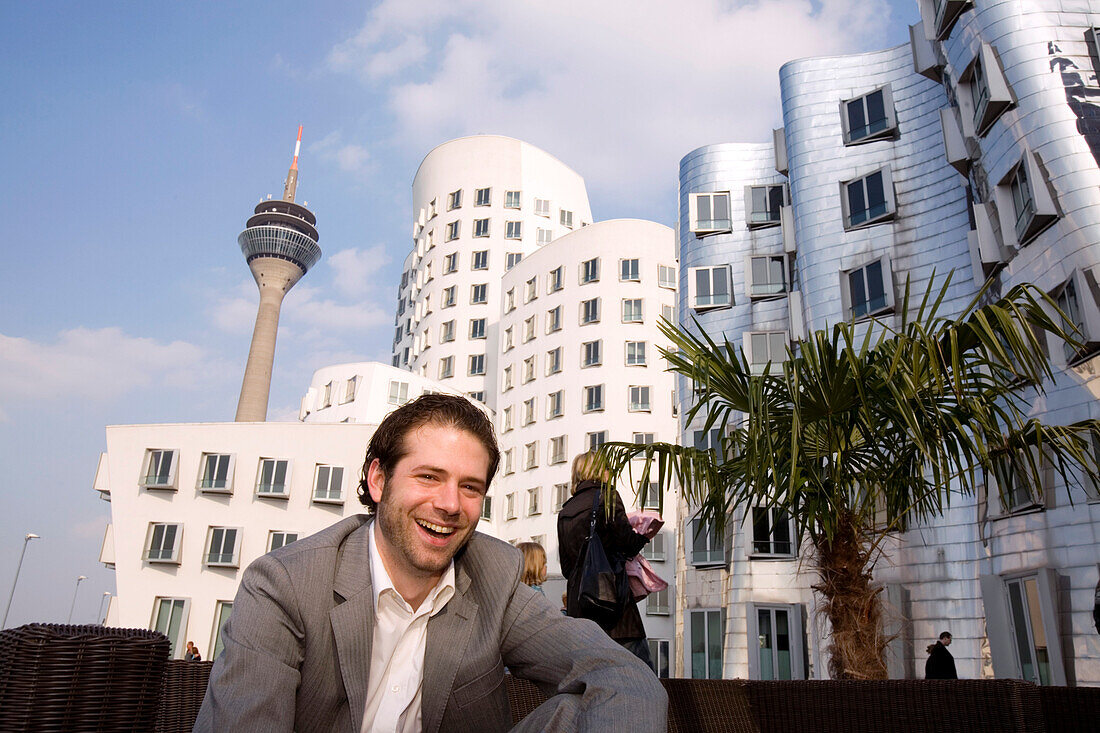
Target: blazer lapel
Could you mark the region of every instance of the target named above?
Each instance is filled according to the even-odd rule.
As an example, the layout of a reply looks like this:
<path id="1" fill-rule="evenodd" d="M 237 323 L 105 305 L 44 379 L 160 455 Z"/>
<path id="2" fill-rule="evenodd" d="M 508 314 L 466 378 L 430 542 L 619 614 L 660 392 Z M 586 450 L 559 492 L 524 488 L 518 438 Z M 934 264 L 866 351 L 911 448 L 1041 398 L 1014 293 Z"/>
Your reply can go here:
<path id="1" fill-rule="evenodd" d="M 339 664 L 355 733 L 361 730 L 369 680 L 375 611 L 370 574 L 368 521 L 348 536 L 341 549 L 337 561 L 333 588 L 337 603 L 329 614 L 336 645 Z"/>
<path id="2" fill-rule="evenodd" d="M 445 607 L 428 621 L 421 703 L 422 733 L 436 733 L 440 726 L 446 705 L 453 689 L 458 668 L 464 657 L 473 629 L 472 621 L 479 606 L 465 595 L 471 582 L 460 561 L 456 561 L 455 594 Z"/>

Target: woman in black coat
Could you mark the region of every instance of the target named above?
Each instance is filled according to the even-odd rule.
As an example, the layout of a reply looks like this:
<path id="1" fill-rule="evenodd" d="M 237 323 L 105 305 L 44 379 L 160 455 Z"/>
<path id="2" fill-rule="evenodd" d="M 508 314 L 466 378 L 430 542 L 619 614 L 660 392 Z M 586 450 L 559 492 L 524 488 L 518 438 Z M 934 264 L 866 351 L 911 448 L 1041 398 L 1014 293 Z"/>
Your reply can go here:
<path id="1" fill-rule="evenodd" d="M 939 639 L 935 644 L 929 645 L 927 649 L 929 656 L 926 662 L 926 679 L 958 679 L 953 657 L 947 648 L 951 643 L 952 639 L 951 633 L 945 631 L 940 634 Z"/>
<path id="2" fill-rule="evenodd" d="M 607 475 L 599 470 L 593 453 L 589 452 L 576 457 L 573 463 L 571 497 L 563 506 L 558 516 L 558 545 L 561 570 L 568 581 L 566 611 L 569 616 L 581 617 L 577 604 L 577 595 L 573 576 L 589 533 L 593 506 L 597 493 L 603 490 L 596 520 L 596 531 L 610 560 L 617 556 L 623 561 L 633 558 L 648 541 L 647 537 L 636 532 L 631 526 L 619 493 L 606 484 Z M 606 630 L 609 636 L 647 663 L 651 663 L 645 631 L 636 601 L 630 599 L 618 620 Z M 612 513 L 609 520 L 605 508 L 607 500 L 612 502 Z"/>

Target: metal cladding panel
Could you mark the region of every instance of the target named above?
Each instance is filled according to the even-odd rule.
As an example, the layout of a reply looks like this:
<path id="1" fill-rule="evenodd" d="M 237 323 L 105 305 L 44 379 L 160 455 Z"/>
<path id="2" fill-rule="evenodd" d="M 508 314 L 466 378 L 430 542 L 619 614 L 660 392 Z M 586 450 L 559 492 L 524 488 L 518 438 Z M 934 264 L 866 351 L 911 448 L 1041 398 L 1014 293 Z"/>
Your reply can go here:
<path id="1" fill-rule="evenodd" d="M 237 238 L 243 254 L 250 260 L 254 257 L 263 256 L 273 256 L 292 261 L 307 272 L 321 257 L 321 250 L 316 241 L 298 231 L 276 225 L 260 225 L 245 229 Z"/>

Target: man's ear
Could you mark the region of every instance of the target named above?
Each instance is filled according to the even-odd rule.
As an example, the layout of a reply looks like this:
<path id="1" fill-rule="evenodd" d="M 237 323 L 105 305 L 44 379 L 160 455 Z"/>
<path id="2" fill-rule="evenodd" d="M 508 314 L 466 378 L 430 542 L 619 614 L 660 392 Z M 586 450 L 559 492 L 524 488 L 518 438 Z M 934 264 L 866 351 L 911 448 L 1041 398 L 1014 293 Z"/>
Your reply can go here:
<path id="1" fill-rule="evenodd" d="M 381 503 L 385 477 L 379 459 L 374 459 L 368 469 L 367 481 L 371 498 L 377 503 Z"/>

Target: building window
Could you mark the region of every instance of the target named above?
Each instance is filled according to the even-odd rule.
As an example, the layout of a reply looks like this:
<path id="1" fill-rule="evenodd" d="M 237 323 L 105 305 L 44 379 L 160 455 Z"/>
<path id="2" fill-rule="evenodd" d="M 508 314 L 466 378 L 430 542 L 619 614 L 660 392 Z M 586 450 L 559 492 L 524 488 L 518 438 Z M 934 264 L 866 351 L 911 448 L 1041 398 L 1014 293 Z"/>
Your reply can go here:
<path id="1" fill-rule="evenodd" d="M 182 525 L 171 523 L 151 523 L 149 527 L 144 560 L 155 563 L 179 563 L 179 550 L 181 543 Z"/>
<path id="2" fill-rule="evenodd" d="M 488 217 L 483 219 L 475 219 L 473 222 L 473 237 L 478 238 L 489 237 L 489 221 Z"/>
<path id="3" fill-rule="evenodd" d="M 510 209 L 521 209 L 521 191 L 506 191 L 505 196 L 505 202 L 504 207 Z"/>
<path id="4" fill-rule="evenodd" d="M 522 253 L 506 253 L 506 270 L 510 270 L 515 266 L 521 261 L 523 256 Z M 518 239 L 518 234 L 517 237 L 513 237 Z"/>
<path id="5" fill-rule="evenodd" d="M 599 281 L 599 258 L 592 258 L 581 263 L 580 283 L 583 284 Z"/>
<path id="6" fill-rule="evenodd" d="M 598 366 L 602 364 L 601 350 L 602 340 L 589 341 L 582 344 L 582 367 L 587 367 Z"/>
<path id="7" fill-rule="evenodd" d="M 289 491 L 288 479 L 289 469 L 289 461 L 280 459 L 261 458 L 257 487 L 257 495 L 287 498 Z"/>
<path id="8" fill-rule="evenodd" d="M 486 328 L 486 318 L 477 318 L 475 319 L 470 319 L 469 338 L 474 340 L 486 338 L 485 332 Z"/>
<path id="9" fill-rule="evenodd" d="M 550 439 L 549 448 L 549 458 L 548 463 L 552 465 L 560 464 L 565 462 L 567 457 L 566 452 L 567 436 L 561 435 Z"/>
<path id="10" fill-rule="evenodd" d="M 524 330 L 523 343 L 527 343 L 535 338 L 537 321 L 537 317 L 533 315 L 524 320 Z"/>
<path id="11" fill-rule="evenodd" d="M 480 188 L 475 190 L 475 206 L 489 206 L 491 197 L 491 188 Z"/>
<path id="12" fill-rule="evenodd" d="M 540 501 L 540 497 L 541 491 L 539 487 L 527 489 L 528 499 L 527 516 L 535 516 L 541 514 Z"/>
<path id="13" fill-rule="evenodd" d="M 170 642 L 170 651 L 169 658 L 177 659 L 182 658 L 184 649 L 183 637 L 186 630 L 189 612 L 190 599 L 184 598 L 178 598 L 156 597 L 154 604 L 155 611 L 154 630 L 166 635 Z"/>
<path id="14" fill-rule="evenodd" d="M 527 280 L 525 284 L 525 295 L 524 302 L 528 303 L 538 298 L 537 285 L 537 275 Z"/>
<path id="15" fill-rule="evenodd" d="M 730 212 L 730 192 L 714 192 L 690 194 L 689 199 L 690 230 L 697 235 L 713 234 L 719 232 L 729 232 L 732 228 Z"/>
<path id="16" fill-rule="evenodd" d="M 443 274 L 449 274 L 457 271 L 458 267 L 458 253 L 457 252 L 445 255 Z"/>
<path id="17" fill-rule="evenodd" d="M 1006 244 L 1026 245 L 1058 219 L 1058 210 L 1041 170 L 1030 152 L 1026 150 L 1019 162 L 1010 171 L 995 190 L 1001 219 L 1002 232 L 1006 234 Z M 1009 233 L 1014 233 L 1016 239 L 1013 243 Z"/>
<path id="18" fill-rule="evenodd" d="M 974 7 L 972 0 L 932 0 L 935 36 L 937 40 L 944 40 L 950 32 L 958 18 L 965 9 Z"/>
<path id="19" fill-rule="evenodd" d="M 344 471 L 343 467 L 326 465 L 318 465 L 316 471 L 316 478 L 313 498 L 315 502 L 324 503 L 343 503 L 342 483 Z"/>
<path id="20" fill-rule="evenodd" d="M 650 432 L 635 432 L 632 436 L 632 442 L 637 445 L 652 445 L 655 441 L 655 434 Z"/>
<path id="21" fill-rule="evenodd" d="M 357 392 L 357 388 L 361 378 L 357 375 L 350 378 L 346 381 L 346 386 L 344 396 L 342 401 L 344 404 L 354 401 Z"/>
<path id="22" fill-rule="evenodd" d="M 456 303 L 456 285 L 454 285 L 444 288 L 442 296 L 442 307 L 445 308 L 453 307 Z"/>
<path id="23" fill-rule="evenodd" d="M 562 306 L 559 305 L 547 311 L 547 327 L 546 331 L 548 334 L 556 332 L 562 328 Z"/>
<path id="24" fill-rule="evenodd" d="M 203 454 L 202 461 L 202 472 L 199 484 L 201 490 L 208 493 L 230 493 L 232 489 L 232 472 L 233 456 L 229 454 Z"/>
<path id="25" fill-rule="evenodd" d="M 514 335 L 513 327 L 510 326 L 504 330 L 503 339 L 503 352 L 506 353 L 514 348 Z"/>
<path id="26" fill-rule="evenodd" d="M 663 562 L 667 559 L 666 546 L 666 533 L 660 532 L 650 540 L 651 541 L 644 546 L 640 554 L 648 560 L 652 562 Z"/>
<path id="27" fill-rule="evenodd" d="M 483 304 L 487 303 L 487 284 L 477 284 L 472 286 L 471 295 L 471 304 Z"/>
<path id="28" fill-rule="evenodd" d="M 175 489 L 176 461 L 176 450 L 167 450 L 151 449 L 146 451 L 145 467 L 141 484 L 144 488 Z"/>
<path id="29" fill-rule="evenodd" d="M 806 678 L 803 668 L 804 642 L 802 628 L 802 608 L 799 604 L 765 605 L 750 603 L 748 605 L 749 678 L 761 680 L 793 680 Z"/>
<path id="30" fill-rule="evenodd" d="M 472 270 L 484 270 L 488 269 L 488 258 L 489 254 L 488 250 L 482 250 L 472 252 Z"/>
<path id="31" fill-rule="evenodd" d="M 321 408 L 326 408 L 332 406 L 332 389 L 334 383 L 331 381 L 324 386 Z"/>
<path id="32" fill-rule="evenodd" d="M 695 610 L 689 611 L 690 654 L 691 664 L 690 674 L 693 679 L 722 679 L 723 669 L 723 659 L 724 613 L 718 608 L 713 610 Z"/>
<path id="33" fill-rule="evenodd" d="M 492 517 L 492 498 L 490 495 L 486 495 L 483 499 L 480 517 L 481 520 L 491 521 Z"/>
<path id="34" fill-rule="evenodd" d="M 895 211 L 894 191 L 892 182 L 891 169 L 887 166 L 861 177 L 840 183 L 844 226 L 846 230 L 856 229 L 886 221 L 893 218 Z"/>
<path id="35" fill-rule="evenodd" d="M 450 320 L 441 324 L 440 331 L 440 343 L 445 343 L 454 341 L 455 337 L 455 320 Z"/>
<path id="36" fill-rule="evenodd" d="M 769 255 L 765 256 L 749 256 L 747 269 L 748 281 L 748 295 L 753 298 L 778 296 L 784 294 L 787 290 L 786 265 L 786 257 L 782 255 Z"/>
<path id="37" fill-rule="evenodd" d="M 539 216 L 550 217 L 550 211 L 551 209 L 549 200 L 536 198 L 534 201 L 535 214 Z"/>
<path id="38" fill-rule="evenodd" d="M 848 318 L 857 319 L 875 315 L 892 309 L 893 305 L 891 274 L 888 259 L 880 258 L 858 268 L 842 273 L 845 285 L 843 293 L 846 297 L 845 308 Z"/>
<path id="39" fill-rule="evenodd" d="M 639 266 L 639 261 L 636 257 L 632 259 L 624 259 L 620 260 L 620 281 L 640 281 Z"/>
<path id="40" fill-rule="evenodd" d="M 971 105 L 972 116 L 963 114 L 966 132 L 981 136 L 985 135 L 1000 115 L 1014 105 L 1014 98 L 1005 78 L 994 48 L 986 43 L 981 43 L 972 62 L 959 77 L 960 85 L 969 88 L 969 95 L 960 89 L 959 99 Z"/>
<path id="41" fill-rule="evenodd" d="M 510 391 L 514 386 L 513 371 L 513 367 L 510 365 L 503 369 L 502 374 L 502 391 L 505 392 Z"/>
<path id="42" fill-rule="evenodd" d="M 534 380 L 536 376 L 536 357 L 533 355 L 523 360 L 523 365 L 524 369 L 523 374 L 523 383 L 525 384 Z"/>
<path id="43" fill-rule="evenodd" d="M 467 397 L 471 400 L 483 403 L 485 402 L 485 391 L 474 391 L 467 393 Z"/>
<path id="44" fill-rule="evenodd" d="M 788 336 L 786 331 L 769 331 L 767 332 L 747 332 L 743 334 L 743 348 L 752 374 L 763 374 L 768 364 L 778 365 L 786 361 Z M 772 369 L 773 373 L 782 371 L 780 369 Z"/>
<path id="45" fill-rule="evenodd" d="M 462 189 L 450 193 L 448 196 L 448 210 L 460 208 L 462 204 Z"/>
<path id="46" fill-rule="evenodd" d="M 1087 273 L 1083 276 L 1075 270 L 1059 291 L 1053 293 L 1056 304 L 1076 329 L 1075 338 L 1084 345 L 1077 347 L 1067 342 L 1063 343 L 1064 356 L 1067 365 L 1075 365 L 1096 354 L 1100 346 L 1100 338 L 1098 334 L 1100 322 L 1100 315 L 1097 311 L 1097 306 L 1087 279 L 1092 277 L 1092 273 Z"/>
<path id="47" fill-rule="evenodd" d="M 603 385 L 584 386 L 584 412 L 603 411 Z"/>
<path id="48" fill-rule="evenodd" d="M 750 228 L 758 228 L 780 224 L 781 209 L 785 202 L 785 187 L 781 184 L 775 185 L 745 186 L 745 195 L 746 223 Z"/>
<path id="49" fill-rule="evenodd" d="M 563 505 L 570 498 L 570 485 L 567 483 L 560 483 L 553 486 L 554 508 L 553 510 L 555 514 L 559 513 Z"/>
<path id="50" fill-rule="evenodd" d="M 485 354 L 479 354 L 477 355 L 470 355 L 468 365 L 468 376 L 480 376 L 485 374 Z"/>
<path id="51" fill-rule="evenodd" d="M 561 358 L 562 350 L 560 346 L 547 352 L 546 367 L 546 374 L 549 376 L 557 373 L 562 370 L 562 362 Z"/>
<path id="52" fill-rule="evenodd" d="M 625 346 L 626 350 L 625 363 L 628 366 L 646 366 L 646 341 L 627 341 Z"/>
<path id="53" fill-rule="evenodd" d="M 510 475 L 514 473 L 514 450 L 510 448 L 503 452 L 503 471 L 505 475 Z"/>
<path id="54" fill-rule="evenodd" d="M 753 527 L 753 554 L 757 556 L 777 556 L 792 557 L 795 553 L 791 517 L 786 513 L 778 509 L 765 507 L 752 507 Z"/>
<path id="55" fill-rule="evenodd" d="M 231 616 L 233 605 L 233 601 L 217 601 L 214 617 L 214 640 L 208 649 L 212 650 L 209 658 L 212 660 L 217 658 L 220 654 L 224 646 L 223 633 L 225 625 Z"/>
<path id="56" fill-rule="evenodd" d="M 664 679 L 669 677 L 670 671 L 670 641 L 661 639 L 647 639 L 651 663 L 651 667 L 659 679 Z"/>
<path id="57" fill-rule="evenodd" d="M 677 281 L 676 268 L 671 266 L 662 265 L 658 265 L 658 283 L 660 287 L 675 289 L 677 286 Z"/>
<path id="58" fill-rule="evenodd" d="M 505 301 L 504 305 L 505 313 L 510 313 L 515 310 L 516 306 L 515 289 L 511 288 L 505 293 Z"/>
<path id="59" fill-rule="evenodd" d="M 560 225 L 569 229 L 573 229 L 573 212 L 568 210 L 560 209 Z"/>
<path id="60" fill-rule="evenodd" d="M 661 488 L 659 482 L 649 482 L 639 486 L 639 505 L 642 510 L 659 510 L 661 506 Z"/>
<path id="61" fill-rule="evenodd" d="M 650 394 L 651 388 L 648 386 L 629 386 L 629 412 L 650 412 Z"/>
<path id="62" fill-rule="evenodd" d="M 274 530 L 269 532 L 268 545 L 268 551 L 272 551 L 278 549 L 291 543 L 297 541 L 300 533 Z"/>
<path id="63" fill-rule="evenodd" d="M 841 102 L 841 116 L 844 141 L 845 145 L 850 145 L 873 141 L 894 136 L 897 130 L 897 124 L 891 89 L 888 85 L 856 98 Z"/>
<path id="64" fill-rule="evenodd" d="M 546 245 L 552 242 L 553 238 L 553 234 L 551 229 L 550 229 L 540 227 L 536 229 L 536 241 L 537 245 L 542 246 Z"/>
<path id="65" fill-rule="evenodd" d="M 595 450 L 608 441 L 608 432 L 605 430 L 586 433 L 586 438 L 587 450 Z"/>
<path id="66" fill-rule="evenodd" d="M 447 223 L 445 229 L 445 241 L 452 241 L 458 238 L 460 234 L 460 221 L 455 221 Z"/>
<path id="67" fill-rule="evenodd" d="M 530 443 L 525 444 L 525 470 L 531 470 L 538 467 L 538 440 Z"/>
<path id="68" fill-rule="evenodd" d="M 675 307 L 664 303 L 661 307 L 662 313 L 662 318 L 672 324 L 676 324 Z"/>
<path id="69" fill-rule="evenodd" d="M 510 432 L 513 428 L 513 408 L 510 406 L 504 409 L 502 413 L 502 432 Z"/>
<path id="70" fill-rule="evenodd" d="M 559 390 L 548 395 L 547 408 L 547 418 L 550 419 L 561 417 L 563 413 L 564 391 Z"/>
<path id="71" fill-rule="evenodd" d="M 647 615 L 669 616 L 669 592 L 667 588 L 660 591 L 650 593 L 646 598 L 646 607 L 645 611 Z"/>
<path id="72" fill-rule="evenodd" d="M 724 533 L 718 531 L 713 521 L 704 522 L 697 517 L 691 520 L 688 540 L 690 544 L 690 563 L 699 566 L 721 564 L 725 564 Z"/>
<path id="73" fill-rule="evenodd" d="M 448 356 L 441 359 L 439 363 L 439 378 L 444 379 L 453 377 L 454 371 L 454 360 L 453 356 Z"/>
<path id="74" fill-rule="evenodd" d="M 207 547 L 206 566 L 237 567 L 238 563 L 237 552 L 238 546 L 237 539 L 239 530 L 235 528 L 217 527 L 210 527 Z"/>
<path id="75" fill-rule="evenodd" d="M 536 398 L 532 397 L 524 401 L 523 406 L 524 410 L 522 426 L 526 426 L 536 422 Z"/>
<path id="76" fill-rule="evenodd" d="M 731 279 L 729 265 L 718 266 L 691 268 L 689 283 L 691 292 L 689 293 L 693 308 L 697 311 L 703 311 L 718 308 L 724 308 L 732 305 L 730 285 Z"/>
<path id="77" fill-rule="evenodd" d="M 1066 685 L 1066 667 L 1062 651 L 1060 623 L 1060 598 L 1058 573 L 1054 569 L 1045 567 L 1024 575 L 1007 578 L 995 575 L 981 576 L 980 581 L 986 616 L 986 626 L 994 673 L 999 678 L 1014 678 L 1040 685 Z"/>
<path id="78" fill-rule="evenodd" d="M 505 495 L 506 502 L 505 513 L 505 520 L 512 520 L 516 519 L 515 492 L 511 492 Z"/>
<path id="79" fill-rule="evenodd" d="M 550 271 L 547 283 L 548 285 L 548 293 L 552 293 L 563 289 L 564 285 L 564 266 L 560 266 Z"/>
<path id="80" fill-rule="evenodd" d="M 642 299 L 622 299 L 622 323 L 639 323 L 643 322 L 642 304 Z"/>
<path id="81" fill-rule="evenodd" d="M 581 301 L 581 316 L 580 321 L 582 325 L 599 322 L 600 318 L 599 311 L 599 298 L 592 299 Z"/>

